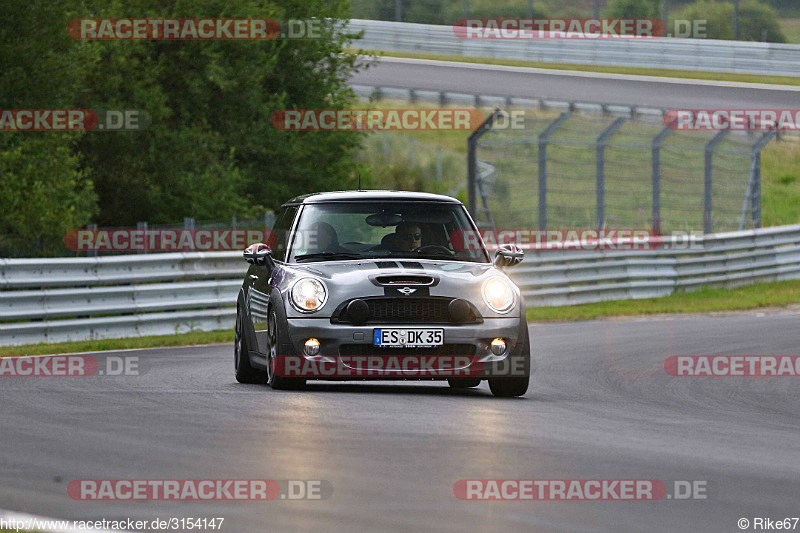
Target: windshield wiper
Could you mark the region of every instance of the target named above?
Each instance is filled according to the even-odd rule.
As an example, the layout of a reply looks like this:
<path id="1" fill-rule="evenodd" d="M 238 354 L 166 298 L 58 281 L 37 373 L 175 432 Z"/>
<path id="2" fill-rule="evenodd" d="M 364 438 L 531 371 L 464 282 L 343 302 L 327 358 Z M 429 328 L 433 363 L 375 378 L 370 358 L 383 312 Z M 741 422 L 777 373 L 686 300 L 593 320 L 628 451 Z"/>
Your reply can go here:
<path id="1" fill-rule="evenodd" d="M 295 256 L 295 260 L 299 262 L 304 260 L 325 259 L 360 259 L 364 257 L 363 255 L 354 253 L 342 252 L 320 252 L 318 253 L 314 253 Z"/>

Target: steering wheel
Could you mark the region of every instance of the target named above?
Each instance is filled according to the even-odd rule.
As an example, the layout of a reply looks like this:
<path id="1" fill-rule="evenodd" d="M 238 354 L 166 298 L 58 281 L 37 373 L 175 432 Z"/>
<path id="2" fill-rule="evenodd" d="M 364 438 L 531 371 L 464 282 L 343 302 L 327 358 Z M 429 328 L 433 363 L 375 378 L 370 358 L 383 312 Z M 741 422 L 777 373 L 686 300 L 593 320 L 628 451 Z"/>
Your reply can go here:
<path id="1" fill-rule="evenodd" d="M 445 246 L 437 245 L 425 245 L 415 249 L 414 252 L 421 253 L 440 253 L 450 255 L 454 255 L 452 251 Z"/>

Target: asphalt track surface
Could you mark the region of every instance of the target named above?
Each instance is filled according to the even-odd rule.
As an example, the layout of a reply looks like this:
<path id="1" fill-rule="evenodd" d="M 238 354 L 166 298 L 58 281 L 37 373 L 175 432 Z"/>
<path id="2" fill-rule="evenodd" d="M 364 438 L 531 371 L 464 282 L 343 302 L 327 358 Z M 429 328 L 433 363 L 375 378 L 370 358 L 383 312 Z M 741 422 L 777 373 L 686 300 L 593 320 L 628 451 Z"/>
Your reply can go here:
<path id="1" fill-rule="evenodd" d="M 234 383 L 231 345 L 126 351 L 107 355 L 139 357 L 140 375 L 57 378 L 0 377 L 0 508 L 65 519 L 146 519 L 174 517 L 225 517 L 223 531 L 594 531 L 738 531 L 738 518 L 768 517 L 773 519 L 800 516 L 800 378 L 680 378 L 668 376 L 662 367 L 666 356 L 691 354 L 783 355 L 799 353 L 798 312 L 759 316 L 695 317 L 530 325 L 536 369 L 529 391 L 522 399 L 493 398 L 485 383 L 475 390 L 456 391 L 440 383 L 315 383 L 302 392 L 273 391 L 266 386 Z M 190 479 L 320 479 L 332 483 L 332 497 L 319 501 L 222 502 L 82 502 L 69 499 L 66 486 L 73 479 Z M 707 481 L 707 500 L 512 502 L 460 501 L 452 494 L 455 481 L 472 478 L 572 479 L 654 479 Z"/>
<path id="2" fill-rule="evenodd" d="M 800 87 L 717 82 L 709 81 L 591 73 L 426 60 L 387 57 L 377 60 L 374 65 L 355 74 L 349 81 L 353 84 L 468 93 L 472 94 L 551 99 L 555 100 L 684 109 L 796 109 L 800 103 Z"/>

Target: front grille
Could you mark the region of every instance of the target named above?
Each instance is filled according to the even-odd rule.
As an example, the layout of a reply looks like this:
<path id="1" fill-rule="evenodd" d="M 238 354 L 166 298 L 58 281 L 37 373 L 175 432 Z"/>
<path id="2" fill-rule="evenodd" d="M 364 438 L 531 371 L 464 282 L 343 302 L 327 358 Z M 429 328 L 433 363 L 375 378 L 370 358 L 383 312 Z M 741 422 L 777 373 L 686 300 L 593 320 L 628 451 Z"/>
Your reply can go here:
<path id="1" fill-rule="evenodd" d="M 365 324 L 387 324 L 400 323 L 429 324 L 442 324 L 455 323 L 450 316 L 449 305 L 452 299 L 444 297 L 412 298 L 397 298 L 373 297 L 362 299 L 367 304 L 369 312 Z M 331 318 L 331 323 L 353 323 L 347 312 L 348 301 L 338 306 Z M 472 309 L 468 319 L 464 323 L 478 323 L 482 321 L 474 307 L 470 305 Z"/>
<path id="2" fill-rule="evenodd" d="M 444 344 L 438 347 L 429 348 L 378 347 L 368 344 L 342 344 L 339 349 L 339 355 L 346 356 L 405 355 L 420 355 L 463 356 L 473 356 L 476 351 L 475 346 L 470 344 Z"/>
<path id="3" fill-rule="evenodd" d="M 449 316 L 448 307 L 450 299 L 375 299 L 366 301 L 370 312 L 370 321 L 383 322 L 418 322 L 422 323 L 449 322 Z"/>

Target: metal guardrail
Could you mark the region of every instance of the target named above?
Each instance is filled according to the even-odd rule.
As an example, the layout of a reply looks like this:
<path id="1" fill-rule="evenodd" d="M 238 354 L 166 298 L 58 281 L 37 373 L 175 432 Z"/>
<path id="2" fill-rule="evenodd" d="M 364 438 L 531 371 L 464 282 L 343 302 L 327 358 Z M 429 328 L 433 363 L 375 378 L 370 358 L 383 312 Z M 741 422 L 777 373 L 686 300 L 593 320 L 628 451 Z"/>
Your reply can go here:
<path id="1" fill-rule="evenodd" d="M 81 258 L 28 259 L 0 259 L 0 346 L 63 341 L 181 333 L 194 330 L 206 331 L 233 328 L 237 293 L 247 266 L 239 252 L 211 252 L 207 253 L 174 253 Z"/>
<path id="2" fill-rule="evenodd" d="M 547 39 L 525 40 L 467 40 L 456 37 L 452 26 L 419 24 L 356 19 L 350 21 L 349 30 L 364 31 L 364 37 L 356 43 L 362 49 L 401 52 L 412 52 L 534 61 L 538 62 L 617 66 L 788 76 L 800 77 L 800 45 L 702 39 L 665 38 L 652 40 Z"/>
<path id="3" fill-rule="evenodd" d="M 690 290 L 705 286 L 735 287 L 761 281 L 780 281 L 800 278 L 800 225 L 795 225 L 693 237 L 690 244 L 687 239 L 666 239 L 663 247 L 654 250 L 638 251 L 567 251 L 561 250 L 528 252 L 522 265 L 508 272 L 520 287 L 530 306 L 555 306 L 597 302 L 607 300 L 651 298 L 669 295 L 678 290 Z"/>
<path id="4" fill-rule="evenodd" d="M 179 253 L 88 258 L 28 259 L 0 259 L 0 346 L 47 342 L 181 333 L 190 330 L 216 330 L 233 328 L 236 296 L 247 266 L 237 251 L 208 253 Z M 681 240 L 668 240 L 662 248 L 644 251 L 529 251 L 522 265 L 508 270 L 532 306 L 555 306 L 611 300 L 658 297 L 707 285 L 731 287 L 761 281 L 800 279 L 800 225 L 794 225 L 695 237 L 690 248 Z"/>

